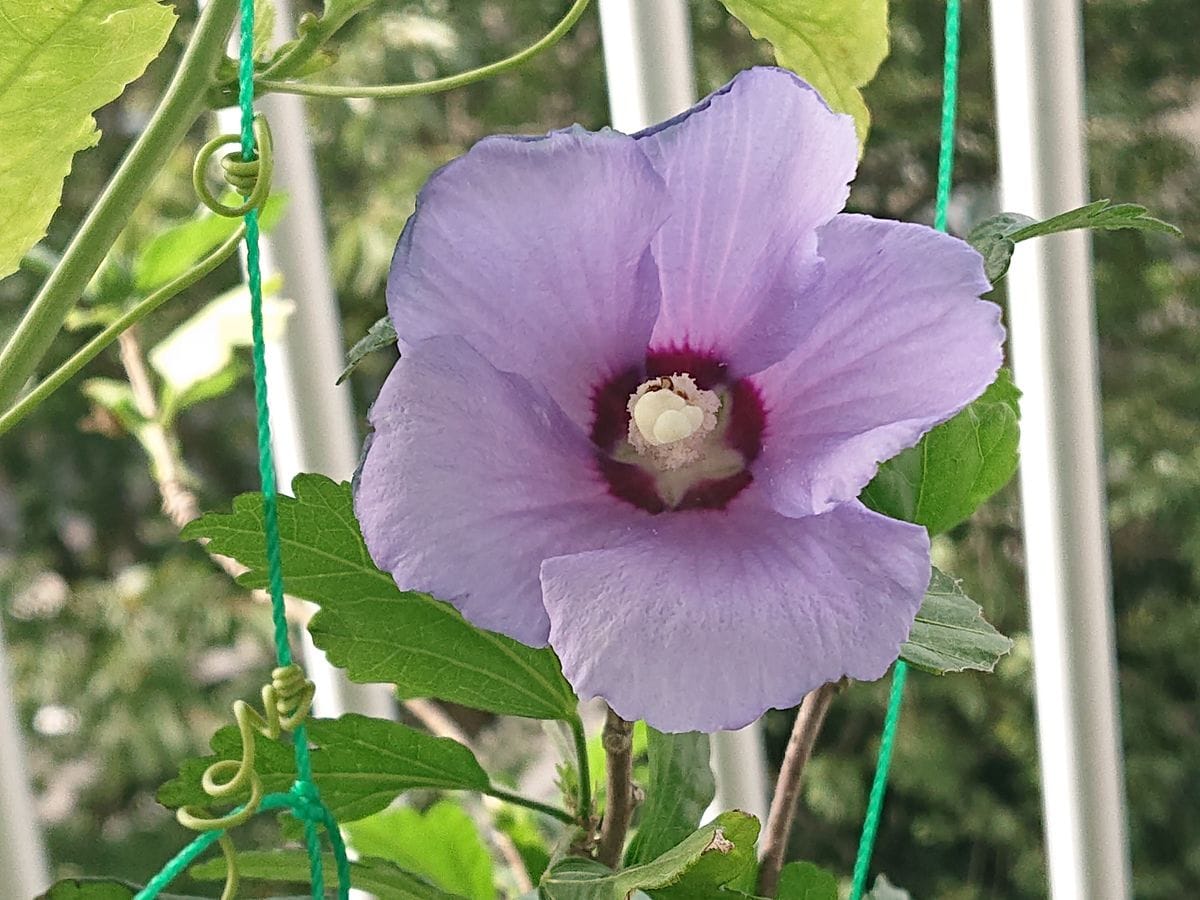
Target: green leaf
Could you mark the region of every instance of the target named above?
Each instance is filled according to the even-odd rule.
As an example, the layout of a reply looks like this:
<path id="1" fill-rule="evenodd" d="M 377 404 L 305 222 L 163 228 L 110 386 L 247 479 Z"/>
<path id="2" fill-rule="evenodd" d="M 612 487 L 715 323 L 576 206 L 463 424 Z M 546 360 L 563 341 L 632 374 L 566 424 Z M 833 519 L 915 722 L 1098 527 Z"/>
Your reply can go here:
<path id="1" fill-rule="evenodd" d="M 782 868 L 776 896 L 778 900 L 838 900 L 838 885 L 836 877 L 831 873 L 810 862 L 792 862 Z"/>
<path id="2" fill-rule="evenodd" d="M 443 891 L 418 876 L 403 870 L 390 861 L 372 858 L 364 858 L 351 862 L 351 883 L 353 887 L 390 900 L 461 900 L 458 896 Z M 308 884 L 310 880 L 310 864 L 306 853 L 298 850 L 281 851 L 239 851 L 237 855 L 238 870 L 242 878 L 248 880 Z M 192 866 L 187 873 L 197 880 L 221 881 L 226 877 L 225 859 L 218 857 Z M 323 869 L 327 884 L 332 884 L 336 871 L 335 859 L 330 853 L 323 856 Z"/>
<path id="3" fill-rule="evenodd" d="M 860 495 L 865 505 L 890 517 L 923 525 L 933 534 L 944 532 L 964 520 L 1011 479 L 1018 461 L 1020 391 L 1014 386 L 1007 370 L 1001 370 L 995 382 L 975 401 L 957 415 L 928 432 L 918 444 L 881 465 L 875 477 Z"/>
<path id="4" fill-rule="evenodd" d="M 232 364 L 236 348 L 250 346 L 252 336 L 249 292 L 244 286 L 238 286 L 219 295 L 186 320 L 153 348 L 148 355 L 150 364 L 162 376 L 166 387 L 174 397 L 187 394 L 201 383 L 217 376 Z M 287 320 L 294 308 L 292 301 L 278 297 L 282 282 L 282 276 L 269 278 L 262 284 L 264 336 L 268 343 L 278 339 L 285 331 Z"/>
<path id="5" fill-rule="evenodd" d="M 496 892 L 493 882 L 493 866 L 491 856 L 470 816 L 456 803 L 443 799 L 423 813 L 409 806 L 386 809 L 346 827 L 353 848 L 361 855 L 387 860 L 428 880 L 439 887 L 473 900 L 495 900 Z"/>
<path id="6" fill-rule="evenodd" d="M 369 328 L 366 334 L 353 345 L 347 354 L 347 364 L 337 380 L 338 385 L 344 382 L 365 357 L 375 351 L 395 344 L 398 338 L 395 328 L 389 316 L 385 314 Z"/>
<path id="7" fill-rule="evenodd" d="M 865 896 L 864 900 L 912 900 L 911 893 L 892 884 L 885 876 L 881 874 L 870 891 Z"/>
<path id="8" fill-rule="evenodd" d="M 991 672 L 1000 658 L 1011 650 L 1013 642 L 999 632 L 983 618 L 981 607 L 970 599 L 963 590 L 960 583 L 935 567 L 928 587 L 907 642 L 901 646 L 900 657 L 917 668 L 939 675 L 968 669 Z"/>
<path id="9" fill-rule="evenodd" d="M 352 511 L 350 487 L 316 474 L 298 475 L 293 484 L 296 498 L 280 497 L 279 510 L 285 589 L 290 594 L 323 607 L 308 625 L 316 644 L 355 681 L 394 683 L 403 698 L 433 697 L 497 713 L 547 719 L 574 718 L 577 701 L 552 650 L 530 648 L 508 638 L 470 625 L 453 607 L 422 593 L 400 591 L 390 576 L 379 571 L 371 561 Z M 209 538 L 211 551 L 233 557 L 251 570 L 239 580 L 249 588 L 266 585 L 261 495 L 256 492 L 237 497 L 232 514 L 208 514 L 185 528 L 184 538 Z"/>
<path id="10" fill-rule="evenodd" d="M 593 861 L 569 857 L 557 862 L 541 880 L 541 890 L 545 900 L 626 900 L 635 890 L 650 892 L 653 897 L 675 900 L 699 900 L 735 878 L 754 858 L 754 844 L 758 831 L 758 823 L 752 816 L 736 811 L 723 814 L 651 862 L 614 872 Z"/>
<path id="11" fill-rule="evenodd" d="M 1182 232 L 1172 224 L 1147 215 L 1147 207 L 1130 203 L 1112 204 L 1110 200 L 1103 199 L 1039 222 L 1027 216 L 1015 213 L 1002 213 L 978 223 L 966 238 L 984 257 L 987 277 L 994 283 L 1007 272 L 1017 242 L 1028 239 L 1078 229 L 1120 230 L 1128 229 L 1182 236 Z"/>
<path id="12" fill-rule="evenodd" d="M 865 143 L 870 123 L 870 115 L 859 89 L 872 79 L 888 52 L 887 0 L 721 0 L 725 7 L 748 28 L 754 37 L 766 40 L 773 46 L 777 61 L 811 83 L 834 110 L 854 116 L 860 146 Z"/>
<path id="13" fill-rule="evenodd" d="M 39 3 L 28 0 L 0 0 L 0 199 L 0 279 L 16 270 L 24 253 L 40 239 L 60 201 L 62 186 L 76 152 L 94 146 L 100 137 L 91 113 L 120 95 L 126 84 L 138 77 L 163 48 L 175 20 L 174 11 L 154 0 L 60 0 L 54 3 Z"/>
<path id="14" fill-rule="evenodd" d="M 117 880 L 74 878 L 57 882 L 47 891 L 39 896 L 38 900 L 132 900 L 137 890 L 133 886 Z"/>
<path id="15" fill-rule="evenodd" d="M 631 866 L 651 861 L 677 844 L 695 829 L 715 795 L 715 782 L 710 766 L 710 748 L 708 735 L 698 733 L 665 734 L 650 728 L 648 732 L 648 777 L 645 785 L 646 801 L 641 805 L 638 830 L 626 853 L 625 864 Z"/>
<path id="16" fill-rule="evenodd" d="M 171 227 L 156 236 L 140 251 L 133 265 L 134 286 L 142 293 L 148 293 L 166 284 L 182 274 L 232 235 L 241 224 L 241 219 L 225 217 L 209 213 Z M 263 231 L 269 231 L 278 221 L 286 205 L 286 194 L 276 193 L 269 197 L 260 215 L 260 225 Z"/>
<path id="17" fill-rule="evenodd" d="M 724 853 L 710 853 L 703 856 L 674 883 L 648 891 L 655 900 L 707 900 L 711 897 L 724 896 L 747 874 L 754 871 L 757 865 L 755 846 L 761 826 L 755 817 L 740 811 L 722 813 L 711 824 L 720 827 L 726 840 L 731 846 Z"/>
<path id="18" fill-rule="evenodd" d="M 270 46 L 272 42 L 276 17 L 276 9 L 273 0 L 254 0 L 254 22 L 252 42 L 254 60 L 266 60 L 271 54 Z"/>
<path id="19" fill-rule="evenodd" d="M 35 900 L 133 900 L 141 886 L 114 879 L 81 877 L 64 879 L 57 882 Z M 159 893 L 158 900 L 203 900 L 200 898 L 170 893 Z"/>
<path id="20" fill-rule="evenodd" d="M 137 408 L 132 389 L 128 382 L 105 378 L 94 378 L 84 381 L 81 387 L 82 393 L 95 404 L 109 412 L 126 432 L 135 436 L 140 434 L 147 424 L 147 420 Z"/>
<path id="21" fill-rule="evenodd" d="M 434 737 L 401 724 L 348 713 L 336 720 L 310 720 L 307 734 L 316 747 L 311 754 L 314 776 L 323 800 L 340 822 L 353 822 L 386 808 L 400 793 L 417 788 L 487 791 L 491 781 L 468 748 L 450 739 Z M 201 788 L 201 776 L 208 766 L 220 759 L 241 759 L 239 732 L 233 725 L 218 729 L 212 740 L 213 756 L 184 761 L 179 775 L 159 788 L 158 801 L 169 807 L 188 805 L 207 807 L 213 802 Z M 256 736 L 256 767 L 266 792 L 287 791 L 296 776 L 292 746 Z M 230 803 L 245 799 L 246 793 L 230 797 Z"/>

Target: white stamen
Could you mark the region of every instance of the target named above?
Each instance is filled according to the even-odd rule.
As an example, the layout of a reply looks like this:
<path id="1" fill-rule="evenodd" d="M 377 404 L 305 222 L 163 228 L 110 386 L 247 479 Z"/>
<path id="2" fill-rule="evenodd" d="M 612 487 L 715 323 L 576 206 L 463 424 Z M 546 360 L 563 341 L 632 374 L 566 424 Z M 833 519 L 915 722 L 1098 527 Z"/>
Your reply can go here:
<path id="1" fill-rule="evenodd" d="M 628 406 L 631 417 L 628 439 L 638 453 L 652 455 L 664 469 L 673 469 L 700 458 L 704 437 L 716 427 L 720 400 L 714 392 L 700 389 L 688 374 L 676 374 L 669 377 L 651 379 L 642 385 L 630 398 Z"/>

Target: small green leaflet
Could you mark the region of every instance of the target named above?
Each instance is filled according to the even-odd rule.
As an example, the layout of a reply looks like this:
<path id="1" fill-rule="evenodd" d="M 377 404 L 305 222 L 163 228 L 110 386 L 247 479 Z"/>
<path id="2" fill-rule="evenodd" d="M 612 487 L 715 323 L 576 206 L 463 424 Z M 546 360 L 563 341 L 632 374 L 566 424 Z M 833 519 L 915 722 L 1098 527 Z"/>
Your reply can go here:
<path id="1" fill-rule="evenodd" d="M 369 328 L 366 334 L 352 346 L 347 355 L 347 365 L 337 379 L 338 384 L 344 382 L 365 357 L 375 351 L 396 344 L 398 337 L 395 328 L 389 316 L 385 314 Z"/>
<path id="2" fill-rule="evenodd" d="M 781 872 L 776 896 L 777 900 L 838 900 L 838 885 L 836 877 L 831 873 L 810 862 L 793 862 L 784 866 Z"/>
<path id="3" fill-rule="evenodd" d="M 40 239 L 60 201 L 62 186 L 76 152 L 94 146 L 100 137 L 92 113 L 120 95 L 126 84 L 138 77 L 163 48 L 175 20 L 174 11 L 154 0 L 63 0 L 51 4 L 19 0 L 0 0 L 0 198 L 0 279 L 16 270 L 24 253 Z"/>
<path id="4" fill-rule="evenodd" d="M 394 806 L 346 826 L 350 844 L 359 855 L 387 860 L 443 889 L 472 900 L 495 900 L 492 857 L 474 822 L 459 804 L 451 800 L 441 800 L 423 812 L 410 806 Z"/>
<path id="5" fill-rule="evenodd" d="M 746 26 L 754 37 L 768 41 L 774 48 L 777 61 L 810 82 L 834 110 L 852 115 L 855 121 L 860 146 L 865 143 L 870 123 L 870 115 L 859 89 L 873 78 L 889 50 L 887 0 L 721 0 L 725 7 Z"/>
<path id="6" fill-rule="evenodd" d="M 651 862 L 614 872 L 593 861 L 569 857 L 552 866 L 543 878 L 540 887 L 544 900 L 624 900 L 640 889 L 655 898 L 675 900 L 698 900 L 733 880 L 754 860 L 754 845 L 758 832 L 758 823 L 752 816 L 735 811 L 723 814 Z"/>
<path id="7" fill-rule="evenodd" d="M 340 822 L 353 822 L 386 808 L 400 793 L 417 788 L 487 791 L 491 781 L 468 748 L 448 738 L 438 738 L 394 722 L 347 714 L 336 720 L 311 720 L 308 727 L 309 738 L 316 746 L 311 755 L 315 780 L 326 804 Z M 212 740 L 214 756 L 184 761 L 179 775 L 159 788 L 158 800 L 172 809 L 185 805 L 208 807 L 214 802 L 201 788 L 200 779 L 206 768 L 219 759 L 241 759 L 240 737 L 234 725 L 218 729 Z M 296 777 L 292 746 L 256 735 L 256 766 L 266 792 L 287 791 Z M 230 800 L 243 800 L 244 794 Z"/>
<path id="8" fill-rule="evenodd" d="M 1026 215 L 1014 213 L 1002 213 L 978 223 L 966 238 L 984 257 L 986 276 L 994 283 L 1006 274 L 1017 242 L 1028 239 L 1078 229 L 1120 230 L 1129 229 L 1166 234 L 1178 237 L 1183 233 L 1175 226 L 1146 214 L 1146 207 L 1131 203 L 1112 204 L 1110 200 L 1103 199 L 1039 222 Z"/>
<path id="9" fill-rule="evenodd" d="M 925 526 L 933 534 L 941 533 L 962 522 L 1009 481 L 1017 468 L 1019 435 L 1019 393 L 1006 369 L 1000 371 L 995 382 L 975 401 L 957 415 L 928 432 L 918 444 L 882 464 L 859 498 L 870 508 L 885 515 Z"/>
<path id="10" fill-rule="evenodd" d="M 301 474 L 292 483 L 296 497 L 279 497 L 279 516 L 286 592 L 323 607 L 308 625 L 316 645 L 357 682 L 394 683 L 403 698 L 433 697 L 496 713 L 547 719 L 574 718 L 577 701 L 552 650 L 530 648 L 506 637 L 469 625 L 453 607 L 424 594 L 399 590 L 390 576 L 374 567 L 353 514 L 349 485 L 319 475 Z M 207 514 L 183 530 L 184 538 L 211 539 L 210 550 L 237 559 L 250 569 L 239 581 L 247 587 L 260 588 L 267 583 L 261 495 L 252 493 L 237 497 L 231 514 Z"/>
<path id="11" fill-rule="evenodd" d="M 715 782 L 710 766 L 710 743 L 707 735 L 699 733 L 665 734 L 648 727 L 648 778 L 645 784 L 646 800 L 640 808 L 638 830 L 626 853 L 625 866 L 634 866 L 653 860 L 677 844 L 696 829 L 705 811 L 715 796 Z"/>
<path id="12" fill-rule="evenodd" d="M 354 888 L 371 893 L 388 900 L 463 900 L 459 895 L 447 893 L 415 875 L 405 871 L 389 861 L 368 857 L 351 862 L 351 882 Z M 248 880 L 292 883 L 308 885 L 310 881 L 310 869 L 307 854 L 299 850 L 286 851 L 239 851 L 237 855 L 238 870 L 242 878 Z M 226 874 L 225 860 L 219 857 L 192 866 L 188 871 L 189 875 L 198 880 L 224 881 Z M 322 860 L 326 883 L 331 884 L 336 874 L 335 858 L 327 853 Z"/>
<path id="13" fill-rule="evenodd" d="M 241 226 L 241 219 L 207 213 L 172 226 L 158 234 L 141 249 L 133 263 L 133 282 L 138 292 L 146 294 L 178 277 L 231 236 Z M 281 217 L 287 201 L 286 194 L 274 193 L 269 197 L 260 214 L 260 226 L 263 231 L 271 230 Z M 226 202 L 232 202 L 235 197 L 231 196 L 222 199 Z"/>
<path id="14" fill-rule="evenodd" d="M 907 642 L 901 646 L 900 657 L 914 667 L 938 675 L 970 669 L 991 672 L 1000 658 L 1011 650 L 1012 641 L 1000 633 L 983 618 L 981 608 L 965 594 L 959 582 L 934 567 L 931 580 Z"/>

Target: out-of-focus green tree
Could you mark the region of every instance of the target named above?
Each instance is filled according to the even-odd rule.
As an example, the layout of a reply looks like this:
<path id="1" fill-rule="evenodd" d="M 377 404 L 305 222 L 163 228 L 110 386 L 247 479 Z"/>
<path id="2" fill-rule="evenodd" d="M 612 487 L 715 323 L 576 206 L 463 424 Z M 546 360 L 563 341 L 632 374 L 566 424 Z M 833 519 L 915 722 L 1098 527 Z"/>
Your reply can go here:
<path id="1" fill-rule="evenodd" d="M 199 751 L 235 696 L 252 696 L 267 659 L 260 609 L 215 572 L 199 550 L 179 546 L 137 443 L 69 387 L 0 444 L 0 589 L 44 817 L 57 869 L 145 877 L 182 842 L 182 833 L 152 801 L 153 787 L 172 773 L 174 760 Z M 1130 233 L 1096 236 L 1096 273 L 1122 694 L 1136 895 L 1147 900 L 1187 897 L 1200 878 L 1200 730 L 1197 720 L 1200 559 L 1200 309 L 1200 56 L 1194 51 L 1200 8 L 1193 0 L 1089 0 L 1085 7 L 1093 196 L 1142 202 L 1189 235 L 1182 243 Z M 913 677 L 875 866 L 919 898 L 1031 900 L 1046 894 L 1030 665 L 1017 504 L 1012 489 L 940 542 L 937 551 L 1018 645 L 994 676 Z M 314 100 L 309 107 L 347 343 L 383 313 L 383 285 L 394 242 L 426 175 L 488 132 L 541 132 L 575 122 L 598 128 L 608 118 L 595 10 L 561 44 L 517 72 L 449 94 L 403 101 Z M 899 0 L 892 4 L 892 53 L 865 94 L 875 122 L 850 203 L 869 214 L 928 221 L 931 217 L 940 100 L 942 5 Z M 369 82 L 427 79 L 498 58 L 529 42 L 562 13 L 563 0 L 412 0 L 380 7 L 347 27 L 332 76 Z M 851 866 L 878 739 L 886 686 L 858 686 L 838 699 L 812 765 L 794 841 L 797 853 L 843 873 Z M 994 211 L 995 152 L 987 17 L 983 4 L 966 4 L 953 230 Z M 254 486 L 249 392 L 242 390 L 184 411 L 178 423 L 183 454 L 204 507 Z M 100 112 L 105 140 L 78 159 L 46 246 L 60 250 L 164 85 L 178 52 L 177 43 L 120 102 Z M 738 69 L 771 58 L 714 0 L 692 0 L 700 91 L 714 89 Z M 178 153 L 130 227 L 126 249 L 197 210 L 186 175 L 200 135 Z M 142 326 L 147 347 L 237 277 L 231 264 Z M 24 272 L 0 283 L 0 332 L 11 325 L 38 277 Z M 365 410 L 392 362 L 387 353 L 367 359 L 351 378 L 360 411 Z M 772 753 L 781 753 L 789 722 L 782 713 L 767 721 Z M 122 377 L 115 352 L 95 364 L 90 374 Z M 67 335 L 55 345 L 61 357 L 78 338 Z"/>

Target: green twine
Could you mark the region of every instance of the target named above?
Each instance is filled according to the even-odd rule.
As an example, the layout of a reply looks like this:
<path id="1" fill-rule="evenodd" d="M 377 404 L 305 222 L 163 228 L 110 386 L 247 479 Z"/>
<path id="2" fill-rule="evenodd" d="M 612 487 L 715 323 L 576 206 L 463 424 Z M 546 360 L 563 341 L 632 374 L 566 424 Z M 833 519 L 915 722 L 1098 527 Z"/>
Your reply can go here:
<path id="1" fill-rule="evenodd" d="M 251 196 L 245 195 L 248 208 L 244 210 L 247 281 L 251 302 L 253 375 L 255 392 L 257 435 L 267 561 L 268 591 L 271 601 L 275 648 L 279 668 L 292 665 L 292 656 L 285 612 L 274 459 L 271 446 L 263 324 L 261 263 L 259 236 L 258 206 L 249 202 Z M 348 899 L 350 884 L 350 864 L 336 819 L 322 802 L 313 776 L 306 729 L 302 723 L 292 731 L 297 777 L 290 792 L 266 795 L 257 810 L 290 809 L 303 823 L 306 847 L 310 862 L 311 896 L 316 900 L 324 898 L 324 878 L 319 825 L 327 832 L 334 852 L 340 900 Z M 241 114 L 240 142 L 243 162 L 256 161 L 254 101 L 254 0 L 240 0 L 239 103 Z M 136 896 L 136 900 L 152 900 L 194 861 L 225 835 L 225 828 L 201 833 L 162 868 Z M 249 194 L 256 195 L 262 182 L 258 182 Z"/>
<path id="2" fill-rule="evenodd" d="M 853 873 L 851 900 L 861 900 L 865 891 L 872 854 L 881 819 L 884 798 L 901 710 L 908 667 L 902 659 L 896 662 L 881 739 L 880 749 Z M 959 56 L 960 0 L 948 0 L 946 12 L 943 78 L 943 96 L 935 216 L 935 229 L 946 232 L 953 164 Z"/>

